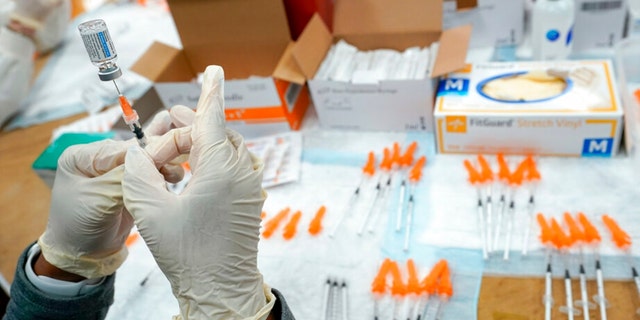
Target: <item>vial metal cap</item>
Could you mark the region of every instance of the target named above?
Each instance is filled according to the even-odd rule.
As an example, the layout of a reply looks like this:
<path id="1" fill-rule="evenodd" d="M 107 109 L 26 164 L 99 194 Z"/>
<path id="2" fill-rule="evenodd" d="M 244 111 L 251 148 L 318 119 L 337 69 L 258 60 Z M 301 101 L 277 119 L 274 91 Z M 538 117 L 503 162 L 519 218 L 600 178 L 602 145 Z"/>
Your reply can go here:
<path id="1" fill-rule="evenodd" d="M 99 70 L 98 73 L 100 80 L 105 81 L 110 81 L 114 80 L 118 78 L 122 75 L 122 73 L 121 69 L 117 66 L 109 68 Z"/>

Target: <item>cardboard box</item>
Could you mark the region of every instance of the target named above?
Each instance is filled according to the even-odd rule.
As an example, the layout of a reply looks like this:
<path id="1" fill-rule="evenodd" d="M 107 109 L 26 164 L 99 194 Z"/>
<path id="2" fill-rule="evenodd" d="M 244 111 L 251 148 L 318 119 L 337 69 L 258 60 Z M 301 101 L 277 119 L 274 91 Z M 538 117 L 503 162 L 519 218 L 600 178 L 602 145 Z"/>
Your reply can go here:
<path id="1" fill-rule="evenodd" d="M 627 11 L 627 0 L 575 0 L 574 4 L 575 8 L 575 19 L 573 33 L 573 52 L 577 53 L 588 50 L 597 49 L 608 49 L 613 47 L 616 43 L 622 39 L 624 30 L 625 19 Z"/>
<path id="2" fill-rule="evenodd" d="M 473 28 L 470 44 L 471 48 L 485 47 L 490 46 L 502 46 L 517 45 L 522 41 L 523 37 L 525 6 L 524 0 L 478 0 L 476 6 L 472 8 L 463 8 L 459 7 L 457 2 L 452 0 L 448 0 L 444 2 L 443 13 L 443 28 L 448 29 L 464 25 L 471 24 Z"/>
<path id="3" fill-rule="evenodd" d="M 494 153 L 529 154 L 564 156 L 598 156 L 609 157 L 615 155 L 620 144 L 623 122 L 623 110 L 618 98 L 618 92 L 611 63 L 605 60 L 593 61 L 584 61 L 485 63 L 470 65 L 463 71 L 451 74 L 440 81 L 435 113 L 438 152 L 443 153 Z"/>
<path id="4" fill-rule="evenodd" d="M 331 28 L 333 24 L 332 20 L 333 18 L 333 0 L 283 0 L 286 10 L 292 39 L 296 40 L 304 29 L 311 18 L 313 17 L 314 13 L 318 13 L 326 24 Z"/>
<path id="5" fill-rule="evenodd" d="M 290 38 L 285 9 L 282 1 L 264 0 L 245 0 L 241 1 L 227 0 L 206 1 L 192 0 L 170 0 L 169 4 L 174 21 L 181 38 L 183 49 L 179 49 L 155 42 L 130 69 L 157 83 L 153 88 L 166 108 L 180 103 L 195 108 L 201 87 L 190 82 L 208 66 L 213 64 L 223 66 L 225 73 L 225 96 L 227 123 L 229 127 L 248 137 L 272 134 L 299 128 L 310 101 L 305 85 L 305 77 L 293 59 L 292 52 L 294 45 Z M 141 98 L 136 104 L 136 108 L 158 108 Z"/>
<path id="6" fill-rule="evenodd" d="M 339 0 L 335 2 L 334 29 L 332 34 L 317 15 L 313 17 L 299 38 L 293 51 L 293 56 L 308 80 L 308 84 L 321 126 L 325 128 L 340 129 L 400 131 L 410 130 L 433 131 L 432 107 L 435 90 L 435 83 L 432 79 L 414 80 L 393 80 L 364 84 L 318 80 L 312 80 L 333 42 L 342 39 L 362 50 L 386 48 L 400 51 L 413 46 L 425 47 L 439 41 L 439 50 L 431 71 L 431 77 L 436 77 L 464 66 L 471 27 L 466 26 L 442 32 L 442 0 L 405 0 L 398 2 L 383 0 Z"/>

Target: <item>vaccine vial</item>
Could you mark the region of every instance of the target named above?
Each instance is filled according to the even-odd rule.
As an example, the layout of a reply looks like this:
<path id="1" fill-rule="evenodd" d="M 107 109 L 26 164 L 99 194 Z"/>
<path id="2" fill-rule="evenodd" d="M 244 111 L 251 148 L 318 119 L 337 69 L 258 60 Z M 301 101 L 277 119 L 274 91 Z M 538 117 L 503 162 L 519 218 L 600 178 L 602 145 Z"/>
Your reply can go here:
<path id="1" fill-rule="evenodd" d="M 105 22 L 101 19 L 97 19 L 82 23 L 78 27 L 81 36 L 85 47 L 92 63 L 99 68 L 98 74 L 101 81 L 110 81 L 119 78 L 123 73 L 117 65 L 117 54 Z"/>

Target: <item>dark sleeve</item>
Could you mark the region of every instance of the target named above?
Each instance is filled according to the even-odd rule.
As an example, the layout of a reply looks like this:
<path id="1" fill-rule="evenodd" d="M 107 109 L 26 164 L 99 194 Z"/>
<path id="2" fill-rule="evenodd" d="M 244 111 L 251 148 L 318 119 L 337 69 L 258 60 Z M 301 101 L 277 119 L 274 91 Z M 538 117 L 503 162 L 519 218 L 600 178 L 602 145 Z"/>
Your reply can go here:
<path id="1" fill-rule="evenodd" d="M 101 285 L 93 291 L 87 294 L 75 297 L 61 297 L 44 292 L 35 287 L 28 279 L 25 272 L 25 266 L 29 247 L 21 254 L 16 270 L 14 280 L 11 286 L 10 293 L 11 298 L 7 307 L 3 320 L 42 319 L 105 319 L 109 306 L 113 303 L 115 275 L 107 277 Z"/>
<path id="2" fill-rule="evenodd" d="M 276 296 L 277 300 L 272 310 L 272 314 L 275 320 L 295 320 L 295 318 L 288 306 L 284 297 L 280 292 L 275 289 L 272 289 L 272 293 Z"/>

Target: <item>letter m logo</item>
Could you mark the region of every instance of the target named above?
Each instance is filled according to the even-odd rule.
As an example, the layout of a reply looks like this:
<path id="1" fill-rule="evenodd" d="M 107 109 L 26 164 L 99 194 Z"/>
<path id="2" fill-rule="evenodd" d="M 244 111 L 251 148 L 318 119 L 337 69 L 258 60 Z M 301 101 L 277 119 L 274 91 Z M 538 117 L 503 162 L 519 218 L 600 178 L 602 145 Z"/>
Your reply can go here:
<path id="1" fill-rule="evenodd" d="M 469 87 L 469 80 L 460 78 L 445 78 L 439 81 L 438 96 L 449 95 L 467 95 Z"/>
<path id="2" fill-rule="evenodd" d="M 613 148 L 613 138 L 592 138 L 590 139 L 585 139 L 583 143 L 582 156 L 602 156 L 607 157 L 611 156 Z"/>

